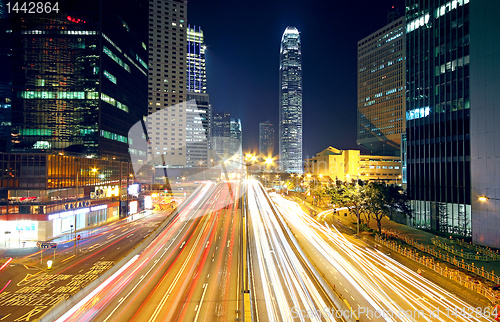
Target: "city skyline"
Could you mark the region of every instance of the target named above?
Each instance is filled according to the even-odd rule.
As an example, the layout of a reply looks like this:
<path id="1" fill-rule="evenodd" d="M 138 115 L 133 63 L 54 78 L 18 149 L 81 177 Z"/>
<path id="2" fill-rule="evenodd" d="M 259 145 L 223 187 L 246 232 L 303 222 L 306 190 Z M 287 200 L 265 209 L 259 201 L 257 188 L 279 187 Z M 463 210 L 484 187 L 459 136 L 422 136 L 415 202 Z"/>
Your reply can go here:
<path id="1" fill-rule="evenodd" d="M 496 116 L 500 116 L 500 0 L 403 0 L 387 4 L 386 0 L 349 2 L 281 0 L 247 2 L 224 0 L 89 0 L 12 3 L 0 0 L 0 263 L 0 321 L 281 321 L 304 320 L 357 322 L 404 321 L 481 322 L 500 321 L 500 265 L 500 148 L 500 131 Z"/>
<path id="2" fill-rule="evenodd" d="M 274 124 L 279 124 L 279 75 L 276 71 L 279 67 L 279 58 L 276 54 L 283 31 L 288 26 L 297 26 L 303 39 L 302 50 L 304 54 L 303 65 L 303 158 L 312 157 L 319 151 L 330 145 L 343 149 L 359 149 L 356 143 L 357 77 L 357 42 L 387 24 L 387 14 L 392 5 L 404 15 L 404 0 L 391 1 L 363 2 L 363 6 L 355 6 L 351 3 L 319 1 L 312 5 L 299 1 L 247 2 L 243 8 L 239 3 L 221 0 L 210 1 L 190 0 L 189 23 L 203 26 L 206 44 L 207 70 L 207 87 L 211 96 L 210 100 L 215 110 L 227 110 L 239 116 L 245 133 L 243 140 L 243 151 L 258 151 L 259 123 L 268 119 Z M 322 129 L 322 136 L 318 137 L 314 135 L 318 128 Z M 264 23 L 255 23 L 255 16 L 259 16 Z M 250 37 L 242 35 L 255 35 Z"/>

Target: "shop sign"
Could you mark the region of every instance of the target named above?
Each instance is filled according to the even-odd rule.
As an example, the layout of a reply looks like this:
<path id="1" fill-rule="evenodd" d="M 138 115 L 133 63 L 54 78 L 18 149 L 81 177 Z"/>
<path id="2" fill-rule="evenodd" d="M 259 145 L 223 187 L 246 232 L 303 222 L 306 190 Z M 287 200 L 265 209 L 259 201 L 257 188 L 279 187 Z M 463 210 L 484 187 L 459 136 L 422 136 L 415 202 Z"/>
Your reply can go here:
<path id="1" fill-rule="evenodd" d="M 90 201 L 77 201 L 79 202 L 68 203 L 64 205 L 64 209 L 66 210 L 70 210 L 79 208 L 84 207 L 89 207 L 90 205 Z"/>

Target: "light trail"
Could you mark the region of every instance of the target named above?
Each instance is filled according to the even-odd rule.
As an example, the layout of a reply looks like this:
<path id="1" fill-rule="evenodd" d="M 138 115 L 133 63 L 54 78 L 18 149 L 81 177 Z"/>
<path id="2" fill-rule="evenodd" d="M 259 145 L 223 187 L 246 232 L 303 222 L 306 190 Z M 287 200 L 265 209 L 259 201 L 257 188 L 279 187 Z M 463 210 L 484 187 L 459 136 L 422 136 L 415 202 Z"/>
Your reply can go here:
<path id="1" fill-rule="evenodd" d="M 322 314 L 312 314 L 312 316 L 293 313 L 300 312 L 322 312 L 326 308 L 331 308 L 331 299 L 325 299 L 325 294 L 321 292 L 321 287 L 312 281 L 303 263 L 293 249 L 290 240 L 294 236 L 289 236 L 282 226 L 282 222 L 269 203 L 260 185 L 254 181 L 248 180 L 248 200 L 249 214 L 256 252 L 256 258 L 254 266 L 258 267 L 260 283 L 263 290 L 264 300 L 260 306 L 264 305 L 268 316 L 256 318 L 268 321 L 292 321 L 297 319 L 301 321 L 338 321 L 333 317 Z"/>
<path id="2" fill-rule="evenodd" d="M 304 212 L 297 203 L 285 199 L 277 195 L 273 195 L 273 200 L 286 218 L 286 221 L 302 234 L 307 243 L 344 277 L 375 310 L 388 313 L 382 319 L 386 321 L 436 321 L 436 316 L 431 313 L 440 312 L 439 321 L 489 321 L 486 317 L 453 315 L 453 310 L 467 310 L 471 305 L 412 271 L 407 267 L 379 251 L 358 245 L 352 242 L 338 231 L 335 227 L 323 226 Z M 421 314 L 416 320 L 414 316 L 406 316 L 401 312 L 412 312 Z"/>
<path id="3" fill-rule="evenodd" d="M 140 279 L 134 288 L 138 287 L 146 278 L 150 272 L 159 272 L 152 269 L 158 264 L 164 265 L 167 261 L 159 261 L 163 256 L 170 253 L 168 251 L 171 247 L 175 249 L 181 241 L 175 242 L 181 234 L 193 221 L 186 220 L 181 223 L 180 216 L 177 216 L 170 224 L 168 228 L 161 231 L 154 241 L 144 249 L 140 255 L 133 256 L 137 263 L 133 265 L 133 261 L 130 261 L 117 271 L 124 274 L 119 278 L 115 278 L 118 276 L 116 273 L 97 288 L 88 295 L 74 307 L 64 314 L 58 321 L 63 321 L 67 319 L 73 321 L 87 321 L 96 317 L 111 301 L 116 296 L 126 287 L 133 278 Z M 212 187 L 212 184 L 207 184 L 198 193 L 205 196 Z M 168 240 L 170 241 L 169 245 L 158 257 L 158 253 Z M 149 265 L 149 269 L 145 273 L 141 268 Z M 124 303 L 125 298 L 122 298 L 117 307 Z M 184 214 L 186 207 L 181 210 L 179 215 Z M 192 216 L 197 212 L 193 211 Z M 85 306 L 85 310 L 80 309 Z M 107 319 L 113 314 L 109 314 Z M 127 296 L 133 292 L 129 292 Z"/>

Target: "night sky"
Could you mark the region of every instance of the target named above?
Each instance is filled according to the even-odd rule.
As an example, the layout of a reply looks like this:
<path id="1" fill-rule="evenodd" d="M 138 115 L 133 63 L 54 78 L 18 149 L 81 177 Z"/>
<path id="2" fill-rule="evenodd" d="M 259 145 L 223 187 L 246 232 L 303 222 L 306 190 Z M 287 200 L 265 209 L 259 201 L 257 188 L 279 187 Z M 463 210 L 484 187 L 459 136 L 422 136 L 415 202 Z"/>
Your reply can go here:
<path id="1" fill-rule="evenodd" d="M 278 138 L 279 100 L 279 51 L 282 34 L 287 26 L 295 26 L 299 29 L 302 45 L 303 95 L 303 147 L 304 157 L 312 156 L 330 145 L 340 149 L 359 149 L 356 143 L 357 75 L 357 42 L 387 24 L 387 12 L 393 6 L 404 14 L 404 0 L 331 0 L 327 1 L 311 0 L 298 1 L 264 0 L 245 1 L 239 0 L 188 0 L 188 24 L 202 27 L 207 47 L 207 91 L 210 95 L 210 101 L 215 112 L 230 111 L 242 120 L 243 152 L 258 150 L 258 123 L 268 120 L 276 124 L 275 132 Z"/>

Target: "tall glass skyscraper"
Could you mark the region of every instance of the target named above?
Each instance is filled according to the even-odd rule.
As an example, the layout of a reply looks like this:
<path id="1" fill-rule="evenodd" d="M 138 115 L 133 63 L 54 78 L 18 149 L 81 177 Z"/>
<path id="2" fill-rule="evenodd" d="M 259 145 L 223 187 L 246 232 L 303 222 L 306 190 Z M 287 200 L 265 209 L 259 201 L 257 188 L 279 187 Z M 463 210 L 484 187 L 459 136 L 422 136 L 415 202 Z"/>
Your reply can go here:
<path id="1" fill-rule="evenodd" d="M 377 155 L 396 156 L 400 155 L 401 134 L 405 132 L 404 114 L 405 108 L 405 72 L 406 68 L 405 55 L 405 18 L 403 17 L 391 22 L 387 25 L 364 38 L 358 42 L 358 121 L 357 144 L 371 151 Z M 388 18 L 392 19 L 395 16 L 391 13 Z"/>
<path id="2" fill-rule="evenodd" d="M 188 78 L 187 83 L 188 91 L 192 93 L 206 93 L 206 79 L 205 56 L 205 50 L 206 46 L 204 42 L 204 34 L 200 27 L 192 26 L 188 25 L 187 34 L 187 70 Z"/>
<path id="3" fill-rule="evenodd" d="M 280 81 L 281 85 L 280 90 L 279 147 L 281 171 L 290 173 L 303 173 L 302 160 L 302 81 L 301 58 L 301 44 L 299 32 L 296 27 L 287 27 L 282 37 L 280 52 Z"/>
<path id="4" fill-rule="evenodd" d="M 8 116 L 11 112 L 11 120 L 3 119 L 0 127 L 12 126 L 1 133 L 10 132 L 10 142 L 3 140 L 4 149 L 11 152 L 51 153 L 64 151 L 95 157 L 124 160 L 129 160 L 127 130 L 148 112 L 144 102 L 147 98 L 148 53 L 147 48 L 147 1 L 123 1 L 118 8 L 111 2 L 99 0 L 76 1 L 71 5 L 60 6 L 61 12 L 52 14 L 28 15 L 21 18 L 10 19 L 11 25 L 1 23 L 0 38 L 2 55 L 2 73 L 9 76 L 10 80 L 2 76 L 0 88 L 0 103 Z M 12 97 L 7 97 L 10 88 Z M 4 48 L 7 42 L 11 48 Z"/>
<path id="5" fill-rule="evenodd" d="M 196 108 L 190 108 L 186 110 L 186 166 L 189 167 L 205 166 L 209 164 L 209 155 L 212 109 L 206 89 L 205 47 L 203 30 L 199 27 L 188 25 L 187 32 L 187 75 L 188 73 L 187 88 L 188 92 L 187 99 L 196 101 Z"/>
<path id="6" fill-rule="evenodd" d="M 476 22 L 470 20 L 469 0 L 452 1 L 445 3 L 440 1 L 406 0 L 406 42 L 407 58 L 406 91 L 407 187 L 414 211 L 413 224 L 420 228 L 429 229 L 471 237 L 471 160 L 470 73 L 470 37 L 469 26 Z"/>

